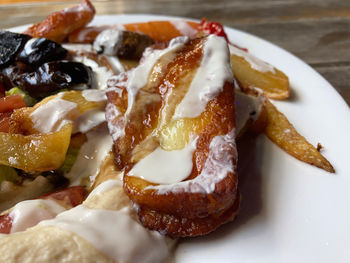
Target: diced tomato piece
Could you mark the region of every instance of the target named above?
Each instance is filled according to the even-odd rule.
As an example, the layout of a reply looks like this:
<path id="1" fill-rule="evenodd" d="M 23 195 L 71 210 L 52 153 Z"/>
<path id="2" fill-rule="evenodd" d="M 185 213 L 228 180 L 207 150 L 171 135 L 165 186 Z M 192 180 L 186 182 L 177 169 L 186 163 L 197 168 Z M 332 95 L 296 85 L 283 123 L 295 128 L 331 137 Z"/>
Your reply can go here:
<path id="1" fill-rule="evenodd" d="M 39 197 L 38 199 L 44 199 L 51 198 L 57 200 L 64 201 L 68 204 L 74 207 L 82 203 L 84 199 L 85 195 L 85 191 L 84 187 L 80 186 L 74 186 L 61 190 L 59 190 L 55 192 Z"/>
<path id="2" fill-rule="evenodd" d="M 21 95 L 11 95 L 1 98 L 0 99 L 0 113 L 9 112 L 13 111 L 15 109 L 26 107 L 26 105 Z"/>
<path id="3" fill-rule="evenodd" d="M 0 98 L 4 97 L 5 95 L 5 89 L 2 83 L 0 81 Z"/>
<path id="4" fill-rule="evenodd" d="M 228 38 L 225 32 L 223 27 L 220 23 L 216 22 L 210 22 L 205 20 L 207 19 L 203 18 L 199 26 L 199 30 L 203 31 L 205 33 L 210 34 L 214 34 L 218 36 L 222 36 L 223 37 L 229 42 Z"/>
<path id="5" fill-rule="evenodd" d="M 8 133 L 10 125 L 10 121 L 12 112 L 8 112 L 4 113 L 0 113 L 0 132 L 4 132 Z"/>
<path id="6" fill-rule="evenodd" d="M 0 233 L 3 234 L 9 234 L 11 230 L 12 224 L 12 218 L 8 215 L 10 214 L 3 214 L 5 215 L 0 215 Z"/>

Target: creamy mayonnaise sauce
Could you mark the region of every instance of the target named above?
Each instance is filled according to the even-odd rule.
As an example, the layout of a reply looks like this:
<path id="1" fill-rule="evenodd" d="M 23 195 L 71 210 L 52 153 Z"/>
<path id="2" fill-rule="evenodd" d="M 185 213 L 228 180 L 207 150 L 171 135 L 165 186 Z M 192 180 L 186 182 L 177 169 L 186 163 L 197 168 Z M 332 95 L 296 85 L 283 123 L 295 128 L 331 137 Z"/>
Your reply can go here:
<path id="1" fill-rule="evenodd" d="M 82 145 L 79 151 L 78 157 L 74 164 L 69 173 L 64 175 L 71 181 L 71 185 L 81 185 L 81 179 L 89 178 L 90 176 L 92 183 L 100 170 L 100 165 L 107 155 L 111 150 L 112 146 L 112 139 L 108 132 L 107 125 L 102 125 L 86 133 L 87 138 L 87 142 Z"/>
<path id="2" fill-rule="evenodd" d="M 79 112 L 77 108 L 77 104 L 60 98 L 61 97 L 57 97 L 50 100 L 46 103 L 42 105 L 35 110 L 30 114 L 31 119 L 34 125 L 33 127 L 38 131 L 42 133 L 46 133 L 58 131 L 62 127 L 67 123 L 71 121 L 73 117 L 78 116 Z"/>
<path id="3" fill-rule="evenodd" d="M 106 121 L 105 117 L 105 113 L 103 109 L 92 109 L 82 114 L 74 120 L 74 123 L 72 133 L 75 133 L 80 132 L 85 133 L 97 126 Z"/>
<path id="4" fill-rule="evenodd" d="M 58 214 L 66 210 L 65 208 L 54 201 L 49 199 L 38 199 L 36 200 L 28 200 L 20 202 L 15 205 L 11 211 L 9 215 L 12 219 L 12 225 L 10 233 L 13 233 L 26 230 L 28 228 L 34 226 L 43 220 L 55 218 L 57 214 Z"/>
<path id="5" fill-rule="evenodd" d="M 94 81 L 92 88 L 95 89 L 99 89 L 103 90 L 107 88 L 107 79 L 113 76 L 113 72 L 112 72 L 106 68 L 108 67 L 102 67 L 98 65 L 95 61 L 84 56 L 76 56 L 74 59 L 75 61 L 80 62 L 91 68 L 95 76 Z"/>
<path id="6" fill-rule="evenodd" d="M 121 30 L 114 28 L 110 28 L 112 29 L 107 29 L 98 34 L 94 42 L 93 47 L 96 53 L 100 54 L 101 53 L 111 56 L 116 55 L 119 47 L 117 44 L 120 42 L 123 34 Z"/>
<path id="7" fill-rule="evenodd" d="M 219 94 L 223 89 L 224 84 L 226 81 L 233 82 L 233 76 L 230 64 L 230 58 L 226 40 L 224 38 L 209 34 L 203 48 L 203 55 L 201 63 L 193 80 L 188 91 L 185 96 L 176 108 L 173 119 L 192 118 L 199 116 L 205 109 L 208 102 Z"/>
<path id="8" fill-rule="evenodd" d="M 170 151 L 164 150 L 160 147 L 157 148 L 152 152 L 135 164 L 131 171 L 128 172 L 128 176 L 132 176 L 139 177 L 147 181 L 152 183 L 163 184 L 170 184 L 179 182 L 187 178 L 191 173 L 193 164 L 192 159 L 193 153 L 196 148 L 196 144 L 198 137 L 197 136 L 187 144 L 183 149 L 179 150 L 172 150 Z"/>
<path id="9" fill-rule="evenodd" d="M 116 187 L 122 187 L 122 179 L 120 178 L 121 180 L 110 179 L 110 180 L 105 181 L 92 190 L 87 198 L 87 199 L 91 198 L 96 195 L 100 195 L 106 192 L 111 189 L 112 189 Z"/>
<path id="10" fill-rule="evenodd" d="M 32 44 L 39 38 L 32 38 L 28 40 L 25 45 L 24 48 L 25 53 L 29 56 L 33 51 L 35 51 L 32 46 Z"/>
<path id="11" fill-rule="evenodd" d="M 125 120 L 125 116 L 120 116 L 121 114 L 117 107 L 112 103 L 107 103 L 106 110 L 106 119 L 108 124 L 108 128 L 113 141 L 115 141 L 119 138 L 125 135 L 125 126 L 126 122 Z M 119 125 L 117 125 L 113 122 L 113 120 L 119 117 Z"/>
<path id="12" fill-rule="evenodd" d="M 147 84 L 149 75 L 155 64 L 161 57 L 167 54 L 171 53 L 175 53 L 183 47 L 183 41 L 178 41 L 175 39 L 170 42 L 168 48 L 161 50 L 155 50 L 150 48 L 146 48 L 140 63 L 137 68 L 133 69 L 128 72 L 128 79 L 126 83 L 126 88 L 128 92 L 128 105 L 126 115 L 130 113 L 132 107 L 136 96 L 140 89 Z"/>
<path id="13" fill-rule="evenodd" d="M 170 21 L 169 21 L 182 35 L 187 36 L 191 38 L 195 38 L 198 32 L 198 31 L 189 25 L 186 21 L 182 20 L 172 20 Z"/>
<path id="14" fill-rule="evenodd" d="M 252 68 L 258 71 L 263 72 L 270 72 L 275 73 L 275 70 L 273 66 L 263 61 L 249 53 L 242 50 L 234 46 L 229 44 L 229 49 L 231 54 L 244 58 L 250 65 Z"/>
<path id="15" fill-rule="evenodd" d="M 170 192 L 174 193 L 183 192 L 198 193 L 211 194 L 215 189 L 215 185 L 227 176 L 228 172 L 235 172 L 236 166 L 233 162 L 236 158 L 237 155 L 235 143 L 235 132 L 233 129 L 229 134 L 216 136 L 212 140 L 209 147 L 209 154 L 201 173 L 193 179 L 172 184 L 152 186 L 147 187 L 146 189 L 152 189 L 157 190 L 159 194 L 165 194 Z"/>
<path id="16" fill-rule="evenodd" d="M 70 51 L 77 52 L 83 52 L 81 51 L 89 52 L 93 52 L 93 49 L 91 44 L 62 44 L 62 47 Z"/>
<path id="17" fill-rule="evenodd" d="M 107 99 L 105 92 L 103 90 L 91 89 L 87 89 L 82 91 L 82 95 L 87 101 L 91 101 L 96 102 L 106 101 Z"/>
<path id="18" fill-rule="evenodd" d="M 126 207 L 116 211 L 114 210 L 90 209 L 82 205 L 78 206 L 60 214 L 53 220 L 42 221 L 39 225 L 53 225 L 70 231 L 82 237 L 87 241 L 94 245 L 94 247 L 102 252 L 110 258 L 118 262 L 125 262 L 134 263 L 142 262 L 147 263 L 160 262 L 168 256 L 168 249 L 163 237 L 158 233 L 154 231 L 150 231 L 145 228 L 132 217 L 132 208 Z"/>

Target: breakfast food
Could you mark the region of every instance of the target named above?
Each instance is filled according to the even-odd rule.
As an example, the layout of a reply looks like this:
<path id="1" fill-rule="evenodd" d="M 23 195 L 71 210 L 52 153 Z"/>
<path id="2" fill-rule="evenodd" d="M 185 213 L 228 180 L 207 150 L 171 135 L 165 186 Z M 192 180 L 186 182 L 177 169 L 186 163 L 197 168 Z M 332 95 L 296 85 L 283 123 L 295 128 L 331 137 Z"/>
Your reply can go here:
<path id="1" fill-rule="evenodd" d="M 299 145 L 296 157 L 332 172 L 331 166 L 318 151 L 308 151 L 301 148 L 314 149 L 294 129 L 282 114 L 278 112 L 267 98 L 285 99 L 289 94 L 288 78 L 281 71 L 249 54 L 246 49 L 230 44 L 221 24 L 208 22 L 162 21 L 93 27 L 84 26 L 93 18 L 94 9 L 89 1 L 84 0 L 79 6 L 51 14 L 42 22 L 24 32 L 29 35 L 2 32 L 4 41 L 3 48 L 9 55 L 1 63 L 3 101 L 0 137 L 4 154 L 0 159 L 2 175 L 0 205 L 3 211 L 0 216 L 0 232 L 7 235 L 0 237 L 0 262 L 65 262 L 69 261 L 100 262 L 160 262 L 168 259 L 177 237 L 190 237 L 208 234 L 223 224 L 233 220 L 237 214 L 241 198 L 238 187 L 236 140 L 246 134 L 265 132 L 272 140 L 292 154 L 293 145 L 286 144 L 287 139 L 298 139 Z M 292 137 L 283 136 L 284 129 L 290 129 Z M 313 158 L 321 160 L 321 164 L 309 161 Z"/>

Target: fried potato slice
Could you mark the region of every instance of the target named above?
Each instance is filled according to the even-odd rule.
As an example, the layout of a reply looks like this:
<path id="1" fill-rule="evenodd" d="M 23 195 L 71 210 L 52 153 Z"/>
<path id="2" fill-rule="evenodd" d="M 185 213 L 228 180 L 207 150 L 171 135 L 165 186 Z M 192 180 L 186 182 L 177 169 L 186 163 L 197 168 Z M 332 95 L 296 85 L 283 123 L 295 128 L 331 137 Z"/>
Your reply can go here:
<path id="1" fill-rule="evenodd" d="M 43 37 L 57 42 L 61 42 L 72 32 L 77 29 L 82 28 L 90 22 L 93 18 L 95 14 L 95 9 L 89 0 L 83 0 L 79 5 L 49 14 L 42 22 L 35 24 L 27 29 L 24 33 L 30 35 L 30 36 L 39 38 Z"/>
<path id="2" fill-rule="evenodd" d="M 282 149 L 292 156 L 296 158 L 301 161 L 305 162 L 323 169 L 331 173 L 335 172 L 334 168 L 326 158 L 322 156 L 322 154 L 302 136 L 297 132 L 293 126 L 283 114 L 277 110 L 277 108 L 267 99 L 265 105 L 267 116 L 267 125 L 265 129 L 265 134 L 276 144 Z"/>
<path id="3" fill-rule="evenodd" d="M 205 194 L 201 191 L 197 192 L 193 190 L 197 184 L 195 178 L 197 178 L 203 169 L 210 153 L 210 143 L 215 135 L 228 133 L 233 127 L 233 118 L 228 116 L 233 116 L 233 95 L 232 86 L 227 85 L 223 92 L 216 98 L 208 104 L 206 111 L 198 119 L 177 128 L 170 137 L 178 139 L 172 144 L 182 145 L 185 140 L 183 135 L 197 129 L 199 130 L 199 137 L 197 141 L 197 148 L 194 153 L 193 160 L 194 164 L 193 169 L 190 175 L 187 179 L 190 186 L 182 188 L 181 184 L 173 184 L 174 188 L 180 187 L 177 192 L 167 191 L 163 191 L 152 184 L 138 177 L 128 176 L 124 176 L 124 188 L 126 192 L 133 201 L 143 206 L 151 209 L 189 218 L 192 217 L 204 216 L 221 211 L 232 205 L 237 187 L 237 175 L 229 171 L 221 181 L 215 183 L 215 188 L 213 192 Z M 221 153 L 219 153 L 213 158 L 223 163 L 226 155 L 230 158 L 233 166 L 236 163 L 232 154 L 235 150 L 234 144 L 226 146 L 222 146 Z M 204 126 L 196 126 L 196 122 Z M 215 182 L 214 179 L 208 181 Z"/>
<path id="4" fill-rule="evenodd" d="M 54 170 L 58 168 L 63 164 L 69 144 L 72 128 L 72 124 L 67 124 L 60 130 L 56 132 L 45 134 L 39 134 L 27 135 L 4 133 L 0 133 L 0 149 L 1 153 L 0 160 L 0 164 L 1 164 L 17 168 L 29 172 L 38 172 Z"/>
<path id="5" fill-rule="evenodd" d="M 159 212 L 145 208 L 141 207 L 138 210 L 138 215 L 142 224 L 149 229 L 158 231 L 161 233 L 165 233 L 172 237 L 193 237 L 207 234 L 215 230 L 221 225 L 231 221 L 235 218 L 238 212 L 240 204 L 240 195 L 238 192 L 233 205 L 227 209 L 217 214 L 210 215 L 206 217 L 202 218 L 186 218 L 164 213 Z"/>
<path id="6" fill-rule="evenodd" d="M 142 88 L 135 97 L 131 111 L 128 111 L 129 105 L 129 92 L 134 92 L 125 86 L 129 81 L 128 74 L 122 75 L 115 79 L 109 81 L 108 103 L 106 110 L 106 115 L 112 135 L 118 134 L 114 139 L 116 160 L 121 169 L 125 168 L 124 183 L 124 188 L 130 199 L 144 208 L 179 217 L 192 218 L 202 218 L 221 213 L 233 205 L 236 197 L 237 186 L 235 137 L 234 104 L 234 88 L 233 79 L 224 81 L 222 89 L 206 105 L 205 109 L 197 117 L 172 119 L 177 106 L 186 94 L 202 60 L 203 48 L 207 38 L 201 38 L 190 41 L 170 59 L 161 57 L 150 73 L 146 86 Z M 131 176 L 130 171 L 137 162 L 159 147 L 168 151 L 181 149 L 189 143 L 191 133 L 198 136 L 192 159 L 192 171 L 184 181 L 164 186 L 151 183 L 139 177 Z M 227 68 L 230 73 L 229 54 L 227 60 Z"/>
<path id="7" fill-rule="evenodd" d="M 282 100 L 288 98 L 290 94 L 290 90 L 288 77 L 281 71 L 276 68 L 257 58 L 247 52 L 240 49 L 230 44 L 231 60 L 231 64 L 232 70 L 241 88 L 245 91 L 252 89 L 257 89 L 261 91 L 267 97 L 271 99 L 275 99 Z"/>

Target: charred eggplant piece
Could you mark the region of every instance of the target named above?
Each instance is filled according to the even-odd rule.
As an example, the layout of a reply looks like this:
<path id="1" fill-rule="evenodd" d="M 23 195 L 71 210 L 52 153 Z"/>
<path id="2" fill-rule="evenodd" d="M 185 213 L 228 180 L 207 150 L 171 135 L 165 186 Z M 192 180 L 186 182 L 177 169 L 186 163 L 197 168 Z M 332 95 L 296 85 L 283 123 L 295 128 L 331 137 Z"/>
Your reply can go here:
<path id="1" fill-rule="evenodd" d="M 120 57 L 118 58 L 136 60 L 140 59 L 145 48 L 153 44 L 154 42 L 151 38 L 146 35 L 138 33 L 133 32 L 114 29 L 108 29 L 101 32 L 97 37 L 94 43 L 94 49 L 97 53 L 102 54 L 114 56 L 114 55 Z"/>
<path id="2" fill-rule="evenodd" d="M 84 88 L 91 88 L 91 85 L 93 76 L 91 68 L 86 66 L 83 64 L 78 62 L 62 61 L 55 61 L 46 63 L 39 67 L 36 71 L 28 73 L 24 73 L 15 77 L 17 78 L 12 80 L 15 86 L 19 86 L 31 96 L 37 99 L 40 99 L 63 89 L 76 89 L 75 86 L 79 85 L 78 89 L 82 89 L 80 84 L 84 84 Z"/>
<path id="3" fill-rule="evenodd" d="M 67 50 L 60 45 L 60 44 L 50 40 L 43 38 L 31 38 L 25 45 L 23 49 L 18 56 L 17 60 L 21 62 L 29 65 L 35 69 L 40 66 L 46 62 L 61 60 L 65 58 L 67 54 Z"/>
<path id="4" fill-rule="evenodd" d="M 22 50 L 25 44 L 31 37 L 27 35 L 15 33 L 7 31 L 0 31 L 0 68 L 3 68 L 8 66 L 14 62 L 18 53 Z"/>

